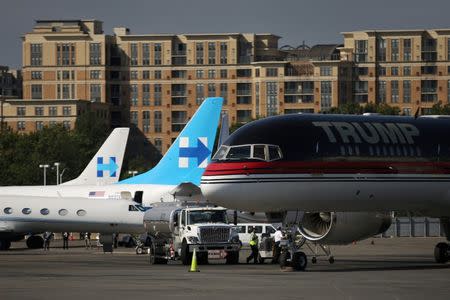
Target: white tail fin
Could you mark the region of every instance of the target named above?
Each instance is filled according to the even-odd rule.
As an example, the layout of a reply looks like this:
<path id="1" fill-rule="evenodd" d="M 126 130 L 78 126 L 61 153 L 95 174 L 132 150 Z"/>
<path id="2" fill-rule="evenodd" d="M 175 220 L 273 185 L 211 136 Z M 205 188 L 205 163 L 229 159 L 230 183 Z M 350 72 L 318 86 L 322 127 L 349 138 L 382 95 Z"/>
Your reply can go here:
<path id="1" fill-rule="evenodd" d="M 63 185 L 107 185 L 116 183 L 119 179 L 129 132 L 129 128 L 115 128 L 113 131 L 84 170 L 79 177 L 70 181 L 63 183 Z"/>

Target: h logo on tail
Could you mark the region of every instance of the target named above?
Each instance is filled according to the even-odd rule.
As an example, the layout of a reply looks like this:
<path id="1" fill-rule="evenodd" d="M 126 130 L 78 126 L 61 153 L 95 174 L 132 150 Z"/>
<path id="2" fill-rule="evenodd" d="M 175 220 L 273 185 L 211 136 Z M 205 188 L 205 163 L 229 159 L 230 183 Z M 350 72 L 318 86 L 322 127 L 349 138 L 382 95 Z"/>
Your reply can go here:
<path id="1" fill-rule="evenodd" d="M 208 162 L 208 158 L 211 152 L 207 145 L 208 145 L 208 141 L 207 137 L 201 137 L 197 138 L 197 146 L 189 146 L 189 137 L 180 137 L 179 148 L 179 168 L 189 168 L 189 158 L 197 158 L 197 168 L 206 168 Z"/>
<path id="2" fill-rule="evenodd" d="M 116 157 L 110 157 L 109 160 L 109 164 L 104 163 L 103 161 L 103 157 L 98 157 L 97 160 L 97 177 L 103 177 L 103 172 L 108 170 L 110 178 L 111 177 L 116 177 L 116 171 L 119 167 L 116 163 Z"/>

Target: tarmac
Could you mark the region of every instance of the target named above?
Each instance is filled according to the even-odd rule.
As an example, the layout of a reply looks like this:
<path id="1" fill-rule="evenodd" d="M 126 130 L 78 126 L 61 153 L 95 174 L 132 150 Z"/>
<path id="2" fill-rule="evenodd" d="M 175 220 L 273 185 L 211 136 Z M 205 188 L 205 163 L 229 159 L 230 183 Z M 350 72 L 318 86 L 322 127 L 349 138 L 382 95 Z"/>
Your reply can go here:
<path id="1" fill-rule="evenodd" d="M 245 257 L 249 254 L 247 249 L 241 252 L 239 265 L 225 265 L 223 261 L 213 261 L 208 265 L 200 265 L 198 274 L 188 272 L 189 267 L 183 265 L 179 262 L 171 262 L 167 265 L 149 265 L 148 255 L 136 255 L 133 248 L 119 248 L 112 254 L 103 252 L 96 248 L 85 250 L 80 241 L 72 242 L 69 250 L 54 248 L 62 245 L 60 241 L 54 241 L 50 251 L 24 249 L 24 242 L 14 243 L 11 250 L 0 252 L 0 299 L 127 299 L 215 299 L 364 299 L 449 299 L 450 291 L 450 263 L 443 265 L 434 263 L 433 253 L 434 245 L 443 238 L 400 238 L 384 239 L 376 238 L 350 245 L 333 247 L 333 254 L 336 260 L 334 264 L 329 264 L 325 258 L 319 258 L 318 264 L 311 264 L 310 256 L 306 272 L 282 272 L 278 266 L 270 264 L 245 264 Z"/>

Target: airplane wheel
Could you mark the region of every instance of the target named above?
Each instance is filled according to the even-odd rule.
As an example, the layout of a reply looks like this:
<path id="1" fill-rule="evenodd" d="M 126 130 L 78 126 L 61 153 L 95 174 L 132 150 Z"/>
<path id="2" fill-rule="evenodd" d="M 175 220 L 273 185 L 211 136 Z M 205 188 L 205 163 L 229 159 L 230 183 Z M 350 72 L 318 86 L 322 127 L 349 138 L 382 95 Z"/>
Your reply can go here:
<path id="1" fill-rule="evenodd" d="M 316 257 L 312 257 L 312 263 L 315 264 L 317 263 L 317 258 Z"/>
<path id="2" fill-rule="evenodd" d="M 435 261 L 438 263 L 445 263 L 449 260 L 448 249 L 449 251 L 449 246 L 447 243 L 441 242 L 436 245 L 434 251 Z"/>
<path id="3" fill-rule="evenodd" d="M 328 260 L 330 264 L 333 264 L 335 261 L 334 257 L 332 255 L 331 258 L 330 256 Z"/>
<path id="4" fill-rule="evenodd" d="M 293 255 L 292 259 L 291 264 L 294 270 L 299 271 L 303 271 L 306 269 L 307 263 L 307 257 L 305 253 L 303 252 L 295 252 Z"/>
<path id="5" fill-rule="evenodd" d="M 136 254 L 141 255 L 139 254 L 143 254 L 143 248 L 141 247 L 137 247 L 136 250 Z"/>
<path id="6" fill-rule="evenodd" d="M 31 236 L 27 239 L 26 244 L 29 249 L 38 249 L 43 248 L 44 244 L 44 241 L 42 237 L 40 236 Z"/>

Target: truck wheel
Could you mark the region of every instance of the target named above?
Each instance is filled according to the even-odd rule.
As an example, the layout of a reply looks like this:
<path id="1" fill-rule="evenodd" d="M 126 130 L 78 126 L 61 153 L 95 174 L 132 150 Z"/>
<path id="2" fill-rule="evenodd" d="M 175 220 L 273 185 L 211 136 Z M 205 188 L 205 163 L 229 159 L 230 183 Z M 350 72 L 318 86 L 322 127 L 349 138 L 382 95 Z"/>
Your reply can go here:
<path id="1" fill-rule="evenodd" d="M 297 271 L 303 271 L 306 269 L 307 263 L 307 258 L 304 252 L 294 252 L 293 255 L 291 263 L 293 269 Z"/>
<path id="2" fill-rule="evenodd" d="M 182 243 L 181 252 L 181 260 L 183 264 L 183 265 L 187 265 L 191 264 L 192 258 L 192 253 L 189 252 L 189 247 L 185 239 Z"/>
<path id="3" fill-rule="evenodd" d="M 232 264 L 230 265 L 238 264 L 239 262 L 239 251 L 234 251 L 232 252 L 227 252 L 226 260 L 226 264 Z"/>
<path id="4" fill-rule="evenodd" d="M 208 264 L 208 252 L 202 252 L 197 254 L 198 263 L 202 265 L 204 265 Z"/>
<path id="5" fill-rule="evenodd" d="M 280 255 L 279 260 L 279 264 L 281 268 L 284 268 L 289 266 L 289 262 L 288 261 L 290 258 L 290 253 L 287 251 L 283 251 Z"/>
<path id="6" fill-rule="evenodd" d="M 151 265 L 156 264 L 156 251 L 154 243 L 152 243 L 149 248 L 149 259 Z"/>

